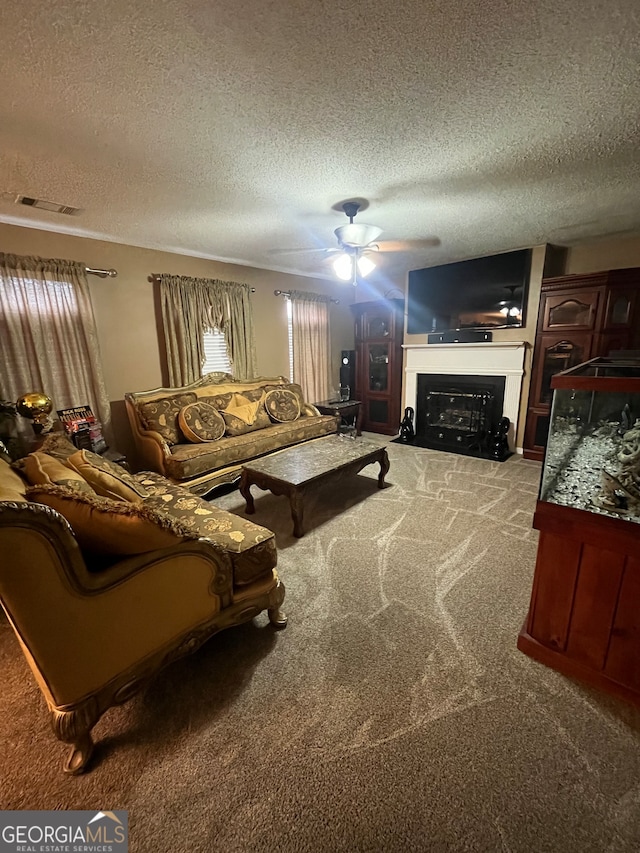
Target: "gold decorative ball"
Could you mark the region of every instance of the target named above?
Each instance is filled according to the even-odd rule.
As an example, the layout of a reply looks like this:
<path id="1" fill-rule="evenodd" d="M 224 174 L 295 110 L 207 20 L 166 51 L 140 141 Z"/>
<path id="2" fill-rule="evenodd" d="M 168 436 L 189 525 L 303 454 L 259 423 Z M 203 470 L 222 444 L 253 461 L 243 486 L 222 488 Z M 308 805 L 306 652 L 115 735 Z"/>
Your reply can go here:
<path id="1" fill-rule="evenodd" d="M 16 409 L 20 415 L 32 421 L 36 424 L 43 424 L 47 422 L 48 416 L 52 410 L 53 406 L 52 400 L 45 394 L 39 390 L 22 395 L 16 402 Z"/>

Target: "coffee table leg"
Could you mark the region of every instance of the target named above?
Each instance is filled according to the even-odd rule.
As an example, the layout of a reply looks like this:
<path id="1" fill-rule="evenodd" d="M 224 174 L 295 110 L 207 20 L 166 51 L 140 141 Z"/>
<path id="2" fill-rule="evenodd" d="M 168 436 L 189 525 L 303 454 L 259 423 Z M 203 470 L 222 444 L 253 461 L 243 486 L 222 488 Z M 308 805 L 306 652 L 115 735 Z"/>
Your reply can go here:
<path id="1" fill-rule="evenodd" d="M 303 494 L 296 490 L 289 492 L 289 498 L 291 510 L 291 513 L 294 525 L 293 532 L 295 537 L 300 538 L 304 536 L 303 519 Z"/>
<path id="2" fill-rule="evenodd" d="M 246 514 L 255 514 L 255 507 L 253 497 L 250 490 L 251 485 L 245 472 L 242 471 L 239 488 L 240 493 L 246 502 L 246 506 L 245 510 Z"/>
<path id="3" fill-rule="evenodd" d="M 384 488 L 385 484 L 385 477 L 388 472 L 390 467 L 390 463 L 388 457 L 386 449 L 383 449 L 381 456 L 379 460 L 380 466 L 380 471 L 378 479 L 378 488 Z"/>

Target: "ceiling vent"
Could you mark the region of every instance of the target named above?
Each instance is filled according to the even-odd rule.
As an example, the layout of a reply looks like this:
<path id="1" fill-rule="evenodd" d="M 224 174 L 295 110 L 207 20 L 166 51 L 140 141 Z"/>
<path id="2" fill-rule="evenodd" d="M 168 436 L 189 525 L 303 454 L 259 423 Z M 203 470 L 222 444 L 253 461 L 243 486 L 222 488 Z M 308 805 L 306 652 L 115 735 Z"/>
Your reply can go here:
<path id="1" fill-rule="evenodd" d="M 7 192 L 3 192 L 1 196 L 3 200 L 10 201 L 14 203 L 45 210 L 56 213 L 67 215 L 77 215 L 81 213 L 82 209 L 66 205 L 26 196 L 21 194 Z"/>

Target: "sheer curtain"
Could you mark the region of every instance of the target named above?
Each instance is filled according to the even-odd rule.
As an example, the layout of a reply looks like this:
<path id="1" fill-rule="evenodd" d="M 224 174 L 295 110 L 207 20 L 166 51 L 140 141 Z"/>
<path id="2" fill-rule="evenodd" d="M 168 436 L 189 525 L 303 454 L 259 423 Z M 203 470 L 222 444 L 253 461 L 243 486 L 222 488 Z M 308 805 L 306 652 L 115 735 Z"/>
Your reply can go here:
<path id="1" fill-rule="evenodd" d="M 252 379 L 256 374 L 255 338 L 249 285 L 238 283 L 163 274 L 159 281 L 160 300 L 167 358 L 169 384 L 174 387 L 190 384 L 200 378 L 205 357 L 203 336 L 206 329 L 218 329 L 224 334 L 234 377 L 240 379 Z"/>
<path id="2" fill-rule="evenodd" d="M 301 385 L 305 399 L 311 403 L 325 401 L 330 395 L 330 359 L 331 355 L 330 340 L 329 309 L 330 298 L 320 294 L 291 290 L 290 295 L 292 311 L 293 363 L 294 381 Z"/>
<path id="3" fill-rule="evenodd" d="M 53 400 L 54 410 L 88 404 L 101 423 L 108 441 L 111 437 L 111 423 L 110 408 L 103 377 L 96 326 L 84 264 L 66 260 L 0 254 L 0 397 L 13 401 L 29 391 L 43 391 Z"/>

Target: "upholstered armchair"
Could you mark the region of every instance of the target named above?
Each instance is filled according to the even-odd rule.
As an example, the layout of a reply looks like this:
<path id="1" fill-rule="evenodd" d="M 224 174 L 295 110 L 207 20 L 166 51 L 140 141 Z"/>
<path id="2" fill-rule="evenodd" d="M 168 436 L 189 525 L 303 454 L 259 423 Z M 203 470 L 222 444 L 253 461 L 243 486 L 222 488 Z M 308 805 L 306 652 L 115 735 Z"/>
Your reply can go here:
<path id="1" fill-rule="evenodd" d="M 103 565 L 90 567 L 67 520 L 52 507 L 25 499 L 25 482 L 5 461 L 0 460 L 0 600 L 49 707 L 56 736 L 73 746 L 63 769 L 72 775 L 85 771 L 93 749 L 91 730 L 105 710 L 130 698 L 164 665 L 198 648 L 206 639 L 221 629 L 247 621 L 266 608 L 273 626 L 284 627 L 286 618 L 280 609 L 285 593 L 275 570 L 275 549 L 261 552 L 262 569 L 253 566 L 251 579 L 238 585 L 233 555 L 209 538 L 192 538 L 146 552 L 112 559 Z"/>

